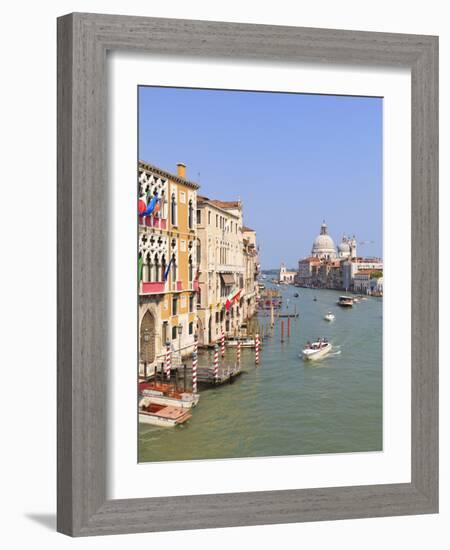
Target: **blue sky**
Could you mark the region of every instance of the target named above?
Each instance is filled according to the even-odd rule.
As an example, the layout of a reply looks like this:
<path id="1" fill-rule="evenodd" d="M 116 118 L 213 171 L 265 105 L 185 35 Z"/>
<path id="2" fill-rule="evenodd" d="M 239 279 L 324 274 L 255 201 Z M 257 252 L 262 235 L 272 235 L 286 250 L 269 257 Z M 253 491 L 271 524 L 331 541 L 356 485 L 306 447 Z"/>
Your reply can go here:
<path id="1" fill-rule="evenodd" d="M 226 200 L 242 199 L 244 207 L 244 223 L 257 231 L 262 269 L 274 268 L 284 261 L 288 266 L 295 267 L 299 259 L 307 255 L 324 219 L 336 244 L 340 241 L 343 233 L 356 235 L 358 241 L 375 241 L 358 246 L 358 255 L 382 256 L 382 99 L 362 97 L 146 87 L 139 87 L 139 158 L 171 172 L 176 172 L 176 162 L 184 162 L 187 166 L 187 177 L 201 184 L 201 193 L 211 198 Z"/>

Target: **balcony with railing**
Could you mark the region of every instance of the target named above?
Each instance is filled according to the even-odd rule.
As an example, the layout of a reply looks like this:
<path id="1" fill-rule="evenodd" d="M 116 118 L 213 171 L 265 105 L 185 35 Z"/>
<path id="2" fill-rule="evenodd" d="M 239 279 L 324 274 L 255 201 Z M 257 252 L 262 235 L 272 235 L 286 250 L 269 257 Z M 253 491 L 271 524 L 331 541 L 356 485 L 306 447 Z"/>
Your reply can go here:
<path id="1" fill-rule="evenodd" d="M 154 282 L 142 282 L 141 285 L 141 294 L 146 295 L 157 294 L 161 294 L 165 292 L 166 292 L 166 283 L 163 281 L 156 281 Z"/>

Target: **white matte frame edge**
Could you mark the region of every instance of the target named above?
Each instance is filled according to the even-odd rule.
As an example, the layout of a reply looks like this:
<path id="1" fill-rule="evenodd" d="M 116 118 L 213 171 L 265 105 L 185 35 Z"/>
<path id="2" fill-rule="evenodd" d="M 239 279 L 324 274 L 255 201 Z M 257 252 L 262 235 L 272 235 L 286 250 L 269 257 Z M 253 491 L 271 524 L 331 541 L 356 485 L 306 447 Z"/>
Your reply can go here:
<path id="1" fill-rule="evenodd" d="M 58 491 L 57 530 L 75 536 L 282 523 L 366 517 L 434 513 L 438 510 L 438 37 L 428 36 L 165 19 L 89 14 L 72 14 L 58 18 Z M 106 163 L 106 51 L 126 49 L 157 54 L 200 56 L 352 64 L 402 66 L 411 69 L 412 232 L 411 405 L 411 483 L 133 499 L 107 500 L 106 443 L 107 402 L 105 389 L 108 357 L 108 299 L 108 217 Z"/>

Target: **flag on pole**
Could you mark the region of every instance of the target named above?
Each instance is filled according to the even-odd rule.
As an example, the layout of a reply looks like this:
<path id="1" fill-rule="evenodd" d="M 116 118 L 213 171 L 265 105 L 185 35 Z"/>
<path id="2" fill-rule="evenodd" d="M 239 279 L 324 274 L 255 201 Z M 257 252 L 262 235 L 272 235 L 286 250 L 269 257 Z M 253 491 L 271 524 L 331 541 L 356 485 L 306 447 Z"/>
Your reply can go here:
<path id="1" fill-rule="evenodd" d="M 142 279 L 143 263 L 143 258 L 140 256 L 139 255 L 138 262 L 138 269 L 139 283 Z"/>
<path id="2" fill-rule="evenodd" d="M 230 307 L 231 307 L 232 303 L 238 299 L 241 293 L 241 289 L 233 289 L 226 299 L 225 308 L 226 306 L 226 311 L 229 311 Z"/>
<path id="3" fill-rule="evenodd" d="M 141 217 L 148 216 L 152 214 L 158 201 L 158 194 L 156 191 L 150 202 L 146 208 L 143 212 L 139 214 Z"/>
<path id="4" fill-rule="evenodd" d="M 141 214 L 146 211 L 147 205 L 147 199 L 145 193 L 144 195 L 139 197 L 138 202 L 138 213 Z"/>

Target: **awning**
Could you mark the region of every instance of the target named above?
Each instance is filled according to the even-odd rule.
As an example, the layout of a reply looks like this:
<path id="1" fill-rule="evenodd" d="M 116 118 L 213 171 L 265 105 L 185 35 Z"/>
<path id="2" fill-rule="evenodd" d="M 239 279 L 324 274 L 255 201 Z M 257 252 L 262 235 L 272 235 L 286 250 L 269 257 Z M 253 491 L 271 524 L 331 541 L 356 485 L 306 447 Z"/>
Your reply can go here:
<path id="1" fill-rule="evenodd" d="M 235 284 L 235 280 L 233 275 L 229 273 L 220 273 L 220 278 L 221 276 L 224 285 L 226 286 L 230 286 Z"/>

